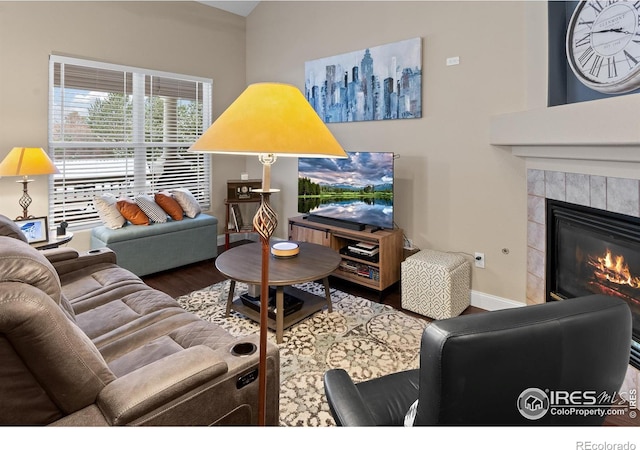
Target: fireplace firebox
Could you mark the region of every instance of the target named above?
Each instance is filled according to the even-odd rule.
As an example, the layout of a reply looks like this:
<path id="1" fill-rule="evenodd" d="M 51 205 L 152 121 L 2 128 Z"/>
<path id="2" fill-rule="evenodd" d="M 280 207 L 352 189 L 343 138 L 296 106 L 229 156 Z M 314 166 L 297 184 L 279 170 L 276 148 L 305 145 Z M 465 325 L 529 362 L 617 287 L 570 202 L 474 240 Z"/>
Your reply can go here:
<path id="1" fill-rule="evenodd" d="M 603 294 L 620 297 L 629 304 L 632 314 L 633 326 L 630 364 L 640 369 L 640 218 L 625 215 L 583 206 L 547 199 L 546 204 L 546 240 L 547 244 L 546 281 L 546 301 L 554 301 L 594 294 Z"/>

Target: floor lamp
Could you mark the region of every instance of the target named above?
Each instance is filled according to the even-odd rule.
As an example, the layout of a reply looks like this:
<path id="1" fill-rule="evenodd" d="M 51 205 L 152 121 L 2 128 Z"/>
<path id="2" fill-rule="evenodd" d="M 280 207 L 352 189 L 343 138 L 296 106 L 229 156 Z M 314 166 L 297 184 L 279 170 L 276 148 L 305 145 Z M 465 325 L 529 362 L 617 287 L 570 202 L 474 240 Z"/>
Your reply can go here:
<path id="1" fill-rule="evenodd" d="M 16 218 L 16 220 L 24 220 L 33 217 L 29 215 L 28 208 L 32 202 L 32 200 L 28 193 L 28 185 L 32 180 L 27 176 L 60 173 L 51 160 L 42 148 L 36 148 L 14 147 L 0 164 L 0 176 L 22 176 L 23 178 L 17 181 L 23 184 L 23 194 L 19 201 L 19 205 L 23 208 L 23 215 Z"/>
<path id="2" fill-rule="evenodd" d="M 268 287 L 270 248 L 269 241 L 277 226 L 277 214 L 270 205 L 269 198 L 271 193 L 280 191 L 271 189 L 271 166 L 278 157 L 328 157 L 345 158 L 347 154 L 296 86 L 278 83 L 257 83 L 249 86 L 191 147 L 190 151 L 246 155 L 257 155 L 263 167 L 262 189 L 257 191 L 261 196 L 261 203 L 253 219 L 254 228 L 260 236 L 262 252 L 260 310 L 258 424 L 265 425 L 266 418 L 266 355 L 269 285 Z"/>

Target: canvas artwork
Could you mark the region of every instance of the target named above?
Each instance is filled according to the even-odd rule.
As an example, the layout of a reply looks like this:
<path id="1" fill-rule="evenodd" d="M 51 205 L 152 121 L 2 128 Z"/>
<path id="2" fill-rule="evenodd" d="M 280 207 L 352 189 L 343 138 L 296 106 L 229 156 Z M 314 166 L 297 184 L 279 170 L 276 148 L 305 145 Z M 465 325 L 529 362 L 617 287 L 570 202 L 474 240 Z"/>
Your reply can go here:
<path id="1" fill-rule="evenodd" d="M 325 123 L 420 118 L 422 111 L 422 45 L 421 38 L 411 39 L 311 61 L 305 62 L 305 95 L 312 106 Z"/>

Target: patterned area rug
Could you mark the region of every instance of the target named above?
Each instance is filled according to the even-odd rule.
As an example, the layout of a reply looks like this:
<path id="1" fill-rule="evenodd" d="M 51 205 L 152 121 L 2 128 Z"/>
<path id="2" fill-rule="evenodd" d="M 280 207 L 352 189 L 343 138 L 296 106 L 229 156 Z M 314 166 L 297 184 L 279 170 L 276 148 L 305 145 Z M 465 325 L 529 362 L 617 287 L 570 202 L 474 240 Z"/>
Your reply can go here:
<path id="1" fill-rule="evenodd" d="M 420 338 L 428 321 L 411 317 L 388 306 L 332 289 L 333 313 L 327 313 L 326 308 L 284 331 L 283 342 L 279 345 L 281 366 L 280 421 L 281 426 L 334 426 L 335 422 L 331 416 L 324 392 L 322 377 L 325 371 L 331 368 L 344 368 L 355 381 L 363 381 L 387 374 L 418 367 Z M 183 308 L 223 327 L 236 337 L 260 332 L 258 324 L 238 313 L 232 313 L 229 318 L 224 318 L 229 281 L 225 281 L 176 299 Z M 322 284 L 311 282 L 294 286 L 320 296 L 325 296 Z M 236 294 L 247 290 L 246 284 L 236 283 Z M 269 338 L 275 343 L 275 333 L 270 331 Z"/>

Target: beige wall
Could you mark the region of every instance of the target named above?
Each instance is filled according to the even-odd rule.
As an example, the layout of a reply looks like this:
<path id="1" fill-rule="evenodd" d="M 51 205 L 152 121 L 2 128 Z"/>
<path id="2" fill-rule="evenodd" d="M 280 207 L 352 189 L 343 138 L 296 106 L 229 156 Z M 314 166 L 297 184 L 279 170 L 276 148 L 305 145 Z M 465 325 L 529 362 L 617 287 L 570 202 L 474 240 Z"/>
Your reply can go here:
<path id="1" fill-rule="evenodd" d="M 260 3 L 247 19 L 247 82 L 278 81 L 291 83 L 303 90 L 305 61 L 416 37 L 423 38 L 423 118 L 410 120 L 333 124 L 329 127 L 347 151 L 393 151 L 401 156 L 396 162 L 396 223 L 418 247 L 472 253 L 485 252 L 487 269 L 473 269 L 473 289 L 487 294 L 524 302 L 526 279 L 526 173 L 524 160 L 511 155 L 511 151 L 489 145 L 489 126 L 492 115 L 525 109 L 529 104 L 541 104 L 545 85 L 538 77 L 545 69 L 533 68 L 534 80 L 529 77 L 529 63 L 546 53 L 544 36 L 540 34 L 540 25 L 546 18 L 545 9 L 523 2 L 433 2 L 277 2 L 269 1 Z M 286 218 L 297 213 L 297 160 L 279 159 L 273 167 L 273 186 L 283 190 L 272 198 L 280 214 L 280 236 L 286 236 Z M 446 67 L 446 57 L 460 56 L 460 65 Z M 527 13 L 533 13 L 535 23 L 527 23 Z M 538 37 L 531 52 L 527 47 Z M 509 249 L 508 256 L 502 253 L 503 248 Z"/>
<path id="2" fill-rule="evenodd" d="M 245 18 L 193 2 L 0 2 L 0 159 L 14 146 L 30 146 L 47 147 L 48 57 L 53 53 L 163 71 L 181 73 L 213 79 L 213 113 L 216 118 L 245 87 Z M 224 219 L 223 201 L 227 177 L 238 178 L 245 165 L 244 158 L 213 156 L 213 214 Z M 18 205 L 21 185 L 15 183 L 16 178 L 0 178 L 0 213 L 14 218 L 23 212 Z M 28 189 L 34 200 L 29 213 L 46 216 L 48 204 L 47 177 L 38 176 Z M 89 247 L 88 231 L 74 234 L 73 247 L 83 250 Z"/>
<path id="3" fill-rule="evenodd" d="M 473 272 L 473 290 L 524 302 L 526 270 L 526 189 L 524 161 L 505 149 L 489 145 L 490 117 L 544 103 L 544 67 L 539 66 L 546 45 L 539 28 L 546 18 L 541 2 L 396 2 L 263 2 L 246 18 L 190 2 L 0 2 L 0 158 L 14 146 L 47 146 L 47 56 L 56 53 L 212 78 L 214 82 L 214 118 L 251 82 L 280 81 L 304 87 L 304 61 L 415 37 L 423 38 L 423 119 L 335 124 L 329 126 L 348 151 L 393 151 L 401 156 L 396 162 L 396 223 L 418 247 L 472 253 L 478 250 L 486 254 L 486 269 Z M 286 237 L 286 218 L 296 214 L 297 160 L 281 158 L 273 168 L 273 185 L 284 191 L 271 197 L 282 222 L 276 235 Z M 237 178 L 246 167 L 243 158 L 214 156 L 214 214 L 222 220 L 226 179 Z M 18 216 L 19 187 L 12 178 L 0 179 L 0 214 Z M 29 187 L 34 199 L 32 213 L 45 216 L 47 208 L 47 177 L 38 177 Z M 74 247 L 88 249 L 87 232 L 74 236 Z M 259 178 L 262 170 L 252 158 L 246 164 L 251 177 Z M 461 65 L 447 67 L 444 60 L 459 55 Z"/>

